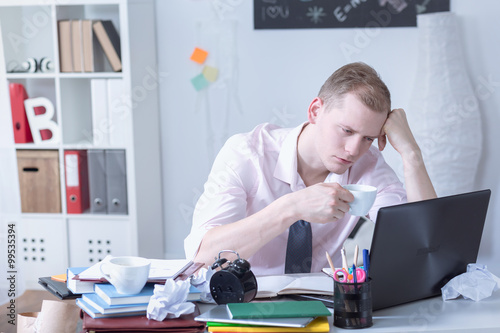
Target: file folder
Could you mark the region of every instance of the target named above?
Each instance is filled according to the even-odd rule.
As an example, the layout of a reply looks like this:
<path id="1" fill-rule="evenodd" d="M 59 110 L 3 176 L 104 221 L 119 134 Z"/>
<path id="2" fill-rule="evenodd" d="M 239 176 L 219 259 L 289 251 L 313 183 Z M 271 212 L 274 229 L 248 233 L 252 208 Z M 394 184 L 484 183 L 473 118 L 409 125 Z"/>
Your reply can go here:
<path id="1" fill-rule="evenodd" d="M 109 144 L 115 148 L 121 148 L 126 147 L 130 139 L 129 130 L 129 124 L 131 116 L 130 109 L 122 99 L 126 95 L 124 91 L 124 84 L 122 79 L 107 79 L 107 109 L 109 125 L 112 127 L 109 130 Z"/>
<path id="2" fill-rule="evenodd" d="M 101 46 L 114 72 L 120 72 L 122 69 L 121 55 L 120 38 L 111 20 L 98 21 L 93 22 L 93 28 L 95 35 Z"/>
<path id="3" fill-rule="evenodd" d="M 96 214 L 107 214 L 107 196 L 106 173 L 105 155 L 103 150 L 97 149 L 95 150 L 88 150 L 87 155 L 88 162 L 89 184 L 90 212 Z"/>
<path id="4" fill-rule="evenodd" d="M 73 70 L 72 44 L 71 21 L 69 20 L 59 20 L 58 23 L 59 50 L 60 66 L 60 72 L 72 72 Z"/>
<path id="5" fill-rule="evenodd" d="M 10 83 L 9 86 L 12 117 L 13 124 L 14 138 L 15 143 L 26 143 L 33 142 L 33 139 L 29 125 L 28 119 L 25 110 L 24 104 L 24 100 L 28 98 L 28 96 L 22 84 L 14 83 Z"/>
<path id="6" fill-rule="evenodd" d="M 88 175 L 87 152 L 84 150 L 69 150 L 64 151 L 66 188 L 67 213 L 72 214 L 81 214 L 89 208 L 89 190 Z"/>
<path id="7" fill-rule="evenodd" d="M 105 150 L 106 168 L 106 173 L 107 195 L 108 206 L 107 209 L 108 214 L 128 214 L 127 190 L 126 167 L 126 159 L 124 150 Z"/>
<path id="8" fill-rule="evenodd" d="M 82 35 L 82 20 L 71 20 L 71 40 L 72 52 L 73 68 L 73 72 L 83 72 L 83 58 Z"/>
<path id="9" fill-rule="evenodd" d="M 111 126 L 108 115 L 107 79 L 90 79 L 91 89 L 92 120 L 93 143 L 95 147 L 109 146 L 110 144 L 109 135 L 110 137 Z"/>

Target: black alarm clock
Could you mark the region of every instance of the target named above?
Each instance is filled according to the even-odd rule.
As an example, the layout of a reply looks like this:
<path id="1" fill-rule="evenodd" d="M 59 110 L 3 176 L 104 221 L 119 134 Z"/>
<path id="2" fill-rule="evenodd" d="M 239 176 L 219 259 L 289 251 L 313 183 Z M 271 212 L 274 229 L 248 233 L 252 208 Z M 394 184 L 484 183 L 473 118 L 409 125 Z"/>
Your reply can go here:
<path id="1" fill-rule="evenodd" d="M 217 270 L 212 276 L 210 280 L 210 289 L 212 297 L 217 304 L 238 303 L 249 302 L 254 299 L 257 293 L 257 280 L 250 268 L 251 267 L 249 262 L 241 258 L 237 252 L 230 250 L 224 250 L 219 252 L 218 257 L 212 266 L 211 266 L 213 270 Z M 226 258 L 221 258 L 221 253 L 225 252 L 230 252 L 237 255 L 237 259 L 232 262 L 228 261 Z"/>

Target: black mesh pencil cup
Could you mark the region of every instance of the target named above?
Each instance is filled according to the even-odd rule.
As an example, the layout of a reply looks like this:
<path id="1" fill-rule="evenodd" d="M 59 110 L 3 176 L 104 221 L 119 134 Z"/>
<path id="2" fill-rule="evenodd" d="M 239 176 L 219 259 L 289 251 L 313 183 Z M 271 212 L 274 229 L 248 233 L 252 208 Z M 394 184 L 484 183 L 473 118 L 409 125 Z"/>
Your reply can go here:
<path id="1" fill-rule="evenodd" d="M 333 324 L 338 327 L 355 329 L 371 327 L 373 323 L 372 320 L 372 304 L 371 287 L 370 278 L 366 282 L 360 283 L 344 283 L 334 280 L 334 301 Z"/>

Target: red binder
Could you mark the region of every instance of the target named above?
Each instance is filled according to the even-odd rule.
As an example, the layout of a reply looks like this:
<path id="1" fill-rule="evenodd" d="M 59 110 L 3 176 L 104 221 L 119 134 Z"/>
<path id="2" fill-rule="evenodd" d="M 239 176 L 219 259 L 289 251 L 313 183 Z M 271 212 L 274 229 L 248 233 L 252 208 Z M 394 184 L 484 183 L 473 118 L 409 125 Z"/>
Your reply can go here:
<path id="1" fill-rule="evenodd" d="M 16 83 L 9 83 L 11 106 L 14 134 L 14 139 L 15 143 L 29 143 L 34 142 L 25 109 L 24 102 L 28 97 L 23 85 Z M 41 130 L 40 132 L 42 140 L 46 140 L 52 137 L 50 130 Z M 45 108 L 41 107 L 35 107 L 34 110 L 36 116 L 46 112 Z"/>
<path id="2" fill-rule="evenodd" d="M 80 214 L 89 208 L 89 187 L 88 176 L 87 155 L 87 151 L 83 150 L 66 150 L 64 153 L 65 173 L 66 185 L 66 193 L 67 213 L 72 214 Z"/>
<path id="3" fill-rule="evenodd" d="M 11 107 L 12 117 L 14 133 L 14 137 L 15 143 L 26 143 L 33 142 L 33 138 L 31 133 L 27 116 L 25 110 L 24 104 L 24 100 L 28 98 L 27 94 L 22 84 L 14 83 L 9 84 Z"/>

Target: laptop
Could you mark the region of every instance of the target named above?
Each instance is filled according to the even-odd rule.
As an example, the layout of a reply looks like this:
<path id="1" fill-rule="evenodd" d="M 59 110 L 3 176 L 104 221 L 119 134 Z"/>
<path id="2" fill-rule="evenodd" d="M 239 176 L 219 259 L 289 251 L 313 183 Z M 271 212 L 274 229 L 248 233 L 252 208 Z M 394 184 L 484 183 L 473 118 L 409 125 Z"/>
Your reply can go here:
<path id="1" fill-rule="evenodd" d="M 465 272 L 468 264 L 476 262 L 491 193 L 490 189 L 381 208 L 378 213 L 370 253 L 370 268 L 369 273 L 371 278 L 373 311 L 409 302 L 440 295 L 442 287 L 454 277 Z"/>

